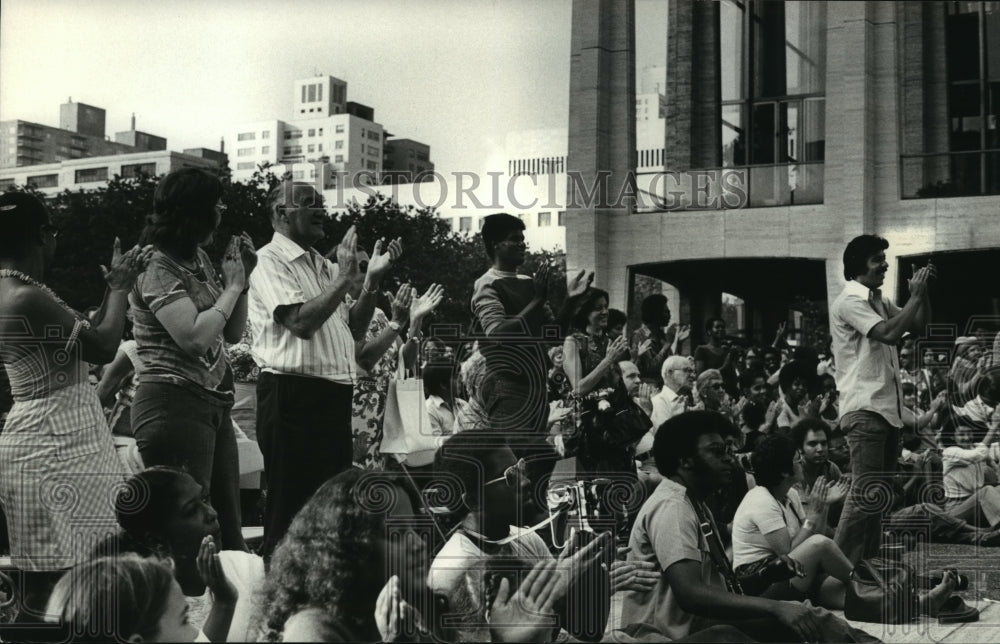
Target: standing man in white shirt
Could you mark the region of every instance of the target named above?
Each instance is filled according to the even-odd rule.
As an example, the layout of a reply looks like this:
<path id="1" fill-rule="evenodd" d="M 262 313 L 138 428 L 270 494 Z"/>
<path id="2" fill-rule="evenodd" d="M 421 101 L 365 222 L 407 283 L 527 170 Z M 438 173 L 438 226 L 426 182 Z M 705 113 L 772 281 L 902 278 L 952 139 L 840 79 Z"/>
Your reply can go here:
<path id="1" fill-rule="evenodd" d="M 888 265 L 885 252 L 889 245 L 887 241 L 874 235 L 860 235 L 848 244 L 843 254 L 844 275 L 848 283 L 831 307 L 830 322 L 840 395 L 841 426 L 847 437 L 852 468 L 852 487 L 840 519 L 835 540 L 852 563 L 878 554 L 883 517 L 890 509 L 878 487 L 889 486 L 896 464 L 901 418 L 900 367 L 896 346 L 907 331 L 920 335 L 930 320 L 931 310 L 927 282 L 937 274 L 932 264 L 915 270 L 909 282 L 910 297 L 902 310 L 881 293 Z"/>
<path id="2" fill-rule="evenodd" d="M 253 338 L 252 353 L 262 372 L 257 385 L 257 437 L 264 459 L 267 493 L 264 516 L 264 540 L 261 554 L 268 559 L 300 508 L 326 480 L 352 466 L 352 440 L 351 423 L 356 341 L 363 339 L 372 316 L 381 279 L 401 253 L 400 239 L 391 242 L 386 253 L 381 253 L 381 240 L 374 247 L 359 300 L 352 302 L 347 295 L 353 280 L 360 279 L 354 226 L 348 230 L 336 251 L 337 265 L 329 261 L 311 246 L 323 238 L 327 215 L 322 195 L 309 184 L 287 181 L 269 194 L 273 240 L 258 251 L 258 268 L 249 284 L 249 316 Z"/>

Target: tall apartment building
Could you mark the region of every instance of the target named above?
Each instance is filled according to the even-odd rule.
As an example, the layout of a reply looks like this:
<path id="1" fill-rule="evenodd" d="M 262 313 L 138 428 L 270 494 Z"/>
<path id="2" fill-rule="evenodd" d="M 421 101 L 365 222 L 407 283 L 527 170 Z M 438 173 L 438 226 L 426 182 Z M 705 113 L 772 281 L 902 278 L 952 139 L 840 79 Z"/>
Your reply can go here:
<path id="1" fill-rule="evenodd" d="M 319 190 L 332 187 L 345 179 L 352 180 L 361 173 L 377 173 L 382 171 L 384 128 L 374 120 L 374 109 L 347 100 L 347 83 L 331 76 L 295 80 L 293 115 L 287 120 L 273 119 L 234 125 L 225 138 L 232 142 L 230 154 L 234 180 L 248 180 L 260 165 L 269 164 L 276 173 L 291 171 L 295 179 L 314 182 Z"/>
<path id="2" fill-rule="evenodd" d="M 704 319 L 721 313 L 723 301 L 737 302 L 743 312 L 741 333 L 768 344 L 779 321 L 795 322 L 810 304 L 825 310 L 843 288 L 842 255 L 846 242 L 862 233 L 878 234 L 890 242 L 885 290 L 898 304 L 906 300 L 911 269 L 933 259 L 941 275 L 932 287 L 935 321 L 955 325 L 962 336 L 978 318 L 1000 322 L 1000 285 L 990 277 L 1000 261 L 1000 138 L 996 99 L 1000 68 L 1000 8 L 996 2 L 810 2 L 669 0 L 666 41 L 664 160 L 659 170 L 667 177 L 705 180 L 705 194 L 690 185 L 660 187 L 662 202 L 643 211 L 630 201 L 581 204 L 566 211 L 568 268 L 594 268 L 614 307 L 636 310 L 635 280 L 649 276 L 675 286 L 681 294 L 680 318 L 698 332 Z M 625 116 L 635 113 L 635 10 L 632 2 L 604 3 L 573 0 L 568 168 L 588 181 L 602 171 L 618 184 L 636 170 L 635 137 Z M 735 199 L 717 199 L 716 187 L 728 180 L 736 183 Z"/>
<path id="3" fill-rule="evenodd" d="M 60 106 L 59 128 L 22 120 L 11 120 L 0 122 L 0 168 L 18 167 L 54 163 L 65 160 L 166 149 L 166 138 L 135 130 L 134 115 L 130 131 L 116 133 L 114 142 L 105 135 L 105 121 L 106 113 L 104 109 L 70 100 Z"/>

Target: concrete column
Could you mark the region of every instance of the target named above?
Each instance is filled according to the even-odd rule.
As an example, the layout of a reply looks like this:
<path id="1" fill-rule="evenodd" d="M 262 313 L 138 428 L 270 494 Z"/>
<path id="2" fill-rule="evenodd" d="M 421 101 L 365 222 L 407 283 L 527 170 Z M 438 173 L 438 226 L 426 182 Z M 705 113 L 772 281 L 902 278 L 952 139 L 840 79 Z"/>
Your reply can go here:
<path id="1" fill-rule="evenodd" d="M 569 273 L 584 268 L 596 270 L 596 284 L 611 292 L 611 306 L 623 309 L 628 286 L 626 273 L 610 275 L 608 249 L 613 228 L 609 223 L 610 217 L 628 216 L 634 209 L 634 174 L 636 166 L 635 134 L 635 13 L 633 0 L 573 0 L 572 20 L 570 98 L 567 167 L 568 172 L 566 221 L 567 229 L 567 268 Z"/>

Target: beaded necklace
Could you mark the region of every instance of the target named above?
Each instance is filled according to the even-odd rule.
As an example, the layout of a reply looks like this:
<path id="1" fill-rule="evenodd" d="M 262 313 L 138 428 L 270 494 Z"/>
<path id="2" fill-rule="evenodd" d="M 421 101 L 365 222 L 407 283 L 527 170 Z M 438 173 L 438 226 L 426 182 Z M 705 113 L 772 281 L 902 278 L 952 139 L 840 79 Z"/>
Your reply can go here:
<path id="1" fill-rule="evenodd" d="M 0 278 L 9 277 L 18 279 L 25 283 L 33 286 L 44 292 L 54 300 L 87 329 L 91 328 L 90 322 L 84 318 L 57 295 L 51 288 L 20 271 L 12 269 L 0 269 Z"/>

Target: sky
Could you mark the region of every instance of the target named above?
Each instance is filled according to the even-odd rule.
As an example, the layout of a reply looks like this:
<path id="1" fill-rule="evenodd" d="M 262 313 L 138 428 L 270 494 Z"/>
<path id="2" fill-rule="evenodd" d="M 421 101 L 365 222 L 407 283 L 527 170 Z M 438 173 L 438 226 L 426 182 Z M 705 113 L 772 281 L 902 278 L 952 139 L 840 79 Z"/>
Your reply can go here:
<path id="1" fill-rule="evenodd" d="M 502 152 L 507 132 L 567 126 L 572 0 L 340 0 L 151 0 L 4 0 L 0 14 L 0 120 L 19 119 L 58 126 L 59 106 L 69 98 L 106 109 L 106 134 L 127 130 L 134 111 L 139 130 L 167 137 L 169 150 L 206 146 L 215 150 L 229 123 L 291 117 L 293 80 L 326 73 L 348 82 L 348 99 L 374 107 L 376 120 L 395 136 L 415 139 L 431 145 L 431 157 L 439 171 L 481 171 Z M 637 0 L 637 70 L 648 64 L 663 64 L 666 0 Z"/>

